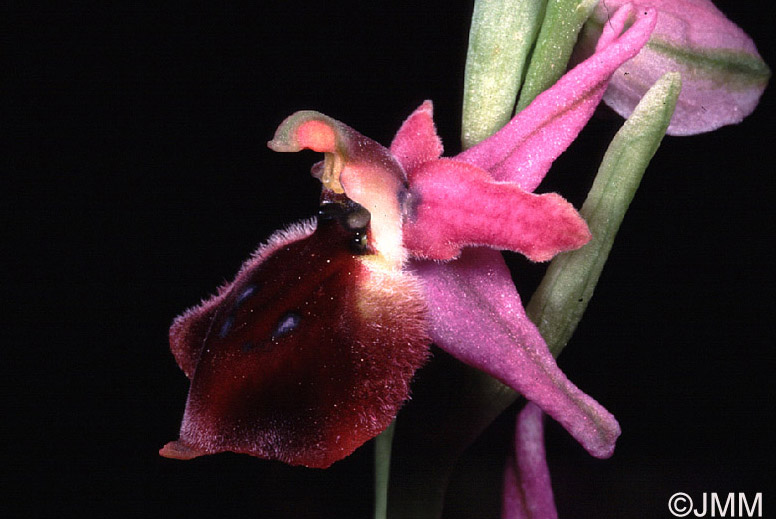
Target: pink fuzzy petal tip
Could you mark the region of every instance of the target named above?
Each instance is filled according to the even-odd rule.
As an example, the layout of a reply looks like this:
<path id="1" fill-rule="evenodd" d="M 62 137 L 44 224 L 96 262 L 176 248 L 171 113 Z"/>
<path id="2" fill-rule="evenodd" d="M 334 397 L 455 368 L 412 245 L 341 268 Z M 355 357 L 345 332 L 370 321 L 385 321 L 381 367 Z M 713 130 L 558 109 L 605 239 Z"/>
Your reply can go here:
<path id="1" fill-rule="evenodd" d="M 408 117 L 394 137 L 390 147 L 391 152 L 407 173 L 424 163 L 439 158 L 443 152 L 442 140 L 438 137 L 433 119 L 433 103 L 427 100 Z"/>

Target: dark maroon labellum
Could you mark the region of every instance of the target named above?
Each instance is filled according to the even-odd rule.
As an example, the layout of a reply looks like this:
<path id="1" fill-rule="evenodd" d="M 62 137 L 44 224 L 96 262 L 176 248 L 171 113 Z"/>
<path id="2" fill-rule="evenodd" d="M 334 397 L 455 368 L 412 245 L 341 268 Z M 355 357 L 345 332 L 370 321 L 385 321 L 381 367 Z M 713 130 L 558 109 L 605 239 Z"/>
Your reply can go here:
<path id="1" fill-rule="evenodd" d="M 314 467 L 325 467 L 342 458 L 387 427 L 406 398 L 410 379 L 427 355 L 424 305 L 415 279 L 402 271 L 382 270 L 377 256 L 352 253 L 353 230 L 341 224 L 341 218 L 322 218 L 313 234 L 298 229 L 275 239 L 244 266 L 234 282 L 213 298 L 177 319 L 170 331 L 171 347 L 178 363 L 192 381 L 179 440 L 162 448 L 161 455 L 183 459 L 223 451 L 232 451 Z"/>

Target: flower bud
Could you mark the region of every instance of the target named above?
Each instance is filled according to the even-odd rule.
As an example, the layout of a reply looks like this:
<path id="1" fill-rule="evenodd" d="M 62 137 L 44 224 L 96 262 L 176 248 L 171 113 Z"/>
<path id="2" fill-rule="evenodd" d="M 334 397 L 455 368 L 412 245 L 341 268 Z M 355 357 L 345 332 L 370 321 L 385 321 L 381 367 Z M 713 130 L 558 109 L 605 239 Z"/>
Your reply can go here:
<path id="1" fill-rule="evenodd" d="M 676 71 L 681 72 L 683 87 L 676 109 L 667 133 L 671 135 L 689 135 L 711 131 L 724 125 L 739 123 L 754 110 L 770 76 L 770 70 L 759 55 L 753 42 L 746 33 L 728 19 L 708 0 L 641 0 L 636 4 L 639 9 L 651 7 L 658 10 L 657 25 L 648 43 L 635 58 L 621 66 L 613 76 L 604 98 L 605 103 L 624 117 L 628 117 L 642 96 L 665 72 Z M 604 25 L 611 15 L 626 0 L 609 0 L 599 3 L 579 38 L 578 51 L 584 56 L 591 53 Z"/>

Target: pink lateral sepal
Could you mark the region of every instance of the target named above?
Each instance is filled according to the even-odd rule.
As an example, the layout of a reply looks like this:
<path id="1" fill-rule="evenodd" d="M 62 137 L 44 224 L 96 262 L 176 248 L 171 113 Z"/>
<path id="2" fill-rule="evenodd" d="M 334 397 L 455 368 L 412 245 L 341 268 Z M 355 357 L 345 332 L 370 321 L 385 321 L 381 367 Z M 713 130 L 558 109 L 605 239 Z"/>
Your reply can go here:
<path id="1" fill-rule="evenodd" d="M 603 458 L 611 456 L 621 429 L 615 418 L 597 402 L 570 382 L 557 365 L 536 327 L 527 316 L 500 252 L 485 248 L 470 248 L 464 250 L 459 259 L 453 262 L 413 261 L 413 269 L 422 281 L 426 297 L 429 302 L 430 336 L 438 346 L 463 362 L 493 376 L 522 394 L 558 422 L 593 456 Z"/>
<path id="2" fill-rule="evenodd" d="M 404 246 L 416 257 L 440 260 L 450 260 L 456 258 L 465 246 L 477 245 L 520 252 L 533 261 L 547 261 L 560 252 L 578 248 L 585 244 L 591 237 L 586 223 L 570 203 L 555 193 L 539 195 L 526 192 L 513 183 L 495 182 L 486 171 L 471 165 L 451 159 L 441 159 L 431 162 L 426 162 L 410 173 L 410 201 L 409 217 L 404 226 Z"/>

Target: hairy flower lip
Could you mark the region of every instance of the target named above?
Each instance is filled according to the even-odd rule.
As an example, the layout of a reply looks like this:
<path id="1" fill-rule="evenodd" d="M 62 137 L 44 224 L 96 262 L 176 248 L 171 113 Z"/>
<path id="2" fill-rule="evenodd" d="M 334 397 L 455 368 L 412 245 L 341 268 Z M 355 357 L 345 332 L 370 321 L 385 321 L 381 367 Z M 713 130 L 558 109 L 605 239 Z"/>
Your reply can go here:
<path id="1" fill-rule="evenodd" d="M 162 456 L 185 459 L 228 451 L 322 469 L 343 458 L 388 426 L 409 394 L 409 381 L 428 356 L 429 341 L 426 328 L 425 303 L 417 280 L 412 274 L 389 268 L 373 253 L 353 254 L 347 245 L 352 229 L 346 218 L 320 218 L 317 224 L 298 225 L 277 234 L 245 263 L 233 282 L 222 288 L 216 296 L 178 317 L 170 333 L 171 349 L 191 382 L 178 441 L 170 442 L 159 451 Z M 356 226 L 363 223 L 362 215 L 356 214 Z"/>

